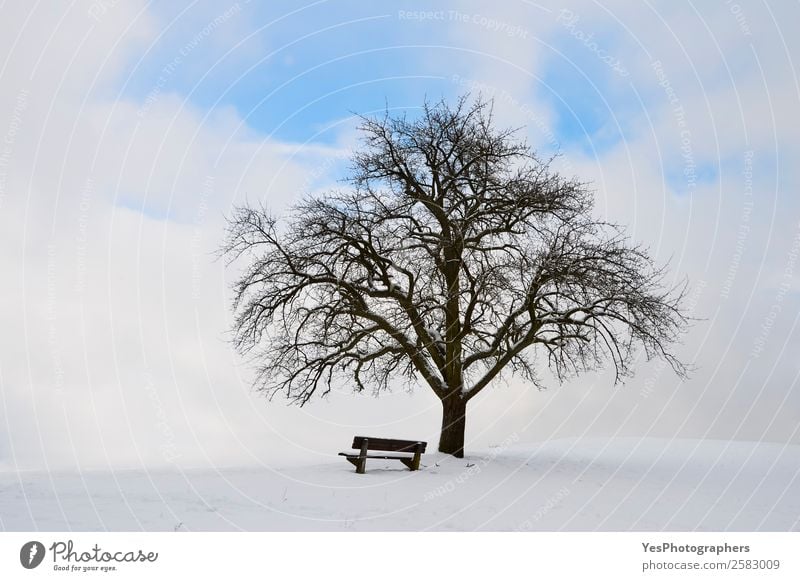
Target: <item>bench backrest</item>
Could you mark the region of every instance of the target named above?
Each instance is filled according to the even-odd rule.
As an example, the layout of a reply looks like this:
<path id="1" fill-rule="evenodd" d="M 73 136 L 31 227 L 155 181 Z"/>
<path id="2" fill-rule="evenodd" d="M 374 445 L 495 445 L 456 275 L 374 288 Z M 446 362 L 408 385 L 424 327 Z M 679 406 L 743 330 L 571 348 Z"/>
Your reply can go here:
<path id="1" fill-rule="evenodd" d="M 372 450 L 400 452 L 406 452 L 413 453 L 418 451 L 423 454 L 426 448 L 427 442 L 392 439 L 355 436 L 353 441 L 352 448 L 360 450 L 365 439 L 367 440 L 367 449 Z"/>

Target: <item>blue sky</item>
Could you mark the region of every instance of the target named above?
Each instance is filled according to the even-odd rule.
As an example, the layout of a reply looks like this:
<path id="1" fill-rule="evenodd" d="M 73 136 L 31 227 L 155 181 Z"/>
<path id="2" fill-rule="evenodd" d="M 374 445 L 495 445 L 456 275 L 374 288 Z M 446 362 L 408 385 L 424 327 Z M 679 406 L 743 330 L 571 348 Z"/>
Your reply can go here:
<path id="1" fill-rule="evenodd" d="M 644 79 L 629 70 L 651 55 L 645 48 L 633 53 L 620 21 L 605 17 L 590 22 L 560 15 L 556 7 L 545 11 L 523 6 L 523 13 L 551 20 L 542 33 L 523 22 L 517 24 L 511 15 L 495 17 L 503 26 L 520 28 L 515 34 L 493 31 L 481 23 L 482 13 L 465 9 L 439 8 L 428 3 L 372 4 L 361 2 L 321 2 L 304 4 L 277 2 L 273 3 L 197 4 L 190 7 L 160 3 L 153 6 L 160 33 L 136 62 L 130 62 L 124 73 L 123 97 L 144 102 L 172 92 L 207 114 L 225 108 L 234 109 L 252 133 L 285 142 L 334 144 L 351 114 L 380 111 L 383 107 L 415 109 L 425 99 L 453 98 L 466 89 L 453 81 L 454 75 L 486 84 L 491 92 L 510 92 L 519 104 L 549 111 L 548 125 L 558 143 L 539 142 L 543 154 L 576 151 L 595 158 L 648 130 L 642 121 L 665 97 L 654 78 Z M 686 194 L 682 163 L 667 158 L 663 175 L 677 195 Z M 707 182 L 717 178 L 717 160 L 697 158 L 697 180 Z M 472 35 L 487 36 L 510 47 L 495 52 L 463 39 Z M 704 89 L 721 81 L 704 77 Z M 514 78 L 513 88 L 507 90 L 503 78 Z M 475 72 L 495 70 L 488 80 Z M 601 54 L 615 67 L 599 62 Z M 422 11 L 426 18 L 406 16 Z M 518 124 L 531 125 L 523 115 Z"/>
<path id="2" fill-rule="evenodd" d="M 216 18 L 224 18 L 228 5 L 204 10 L 205 21 L 194 13 L 157 12 L 158 18 L 170 25 L 156 43 L 151 45 L 143 61 L 130 69 L 125 96 L 142 100 L 158 85 L 160 76 L 168 77 L 161 90 L 178 92 L 199 108 L 234 107 L 253 130 L 287 141 L 324 140 L 332 138 L 319 130 L 351 113 L 380 110 L 387 101 L 391 107 L 416 107 L 425 98 L 453 98 L 461 89 L 451 81 L 455 73 L 466 79 L 476 67 L 499 67 L 514 75 L 514 66 L 498 56 L 455 41 L 450 33 L 478 25 L 450 20 L 412 20 L 399 18 L 400 10 L 412 11 L 431 7 L 428 3 L 385 5 L 359 2 L 321 3 L 299 11 L 298 3 L 278 2 L 267 6 L 243 5 L 220 24 L 213 24 Z M 609 68 L 590 66 L 593 56 L 570 38 L 553 34 L 532 43 L 522 40 L 515 49 L 525 51 L 547 45 L 547 57 L 537 69 L 515 74 L 525 79 L 525 92 L 549 104 L 557 113 L 556 128 L 561 142 L 601 151 L 625 138 L 628 127 L 616 128 L 609 118 L 609 108 L 618 113 L 635 107 L 635 99 Z M 209 23 L 215 28 L 184 56 L 183 52 Z M 597 39 L 614 47 L 613 33 L 598 34 Z M 165 73 L 165 69 L 180 55 L 181 63 Z M 603 134 L 588 143 L 587 135 Z"/>
<path id="3" fill-rule="evenodd" d="M 324 4 L 293 14 L 298 5 L 293 3 L 270 3 L 269 8 L 247 5 L 216 30 L 229 27 L 239 32 L 224 46 L 205 41 L 187 56 L 165 88 L 189 96 L 192 103 L 201 108 L 234 106 L 254 130 L 287 141 L 303 141 L 317 134 L 319 130 L 354 111 L 369 111 L 382 107 L 385 101 L 404 104 L 417 103 L 422 94 L 444 94 L 447 88 L 446 71 L 419 74 L 419 62 L 424 60 L 426 49 L 393 48 L 423 43 L 429 40 L 413 27 L 398 28 L 395 11 L 371 9 L 331 9 Z M 164 68 L 203 29 L 176 25 L 172 33 L 157 44 L 147 59 L 134 72 L 128 93 L 131 97 L 145 98 Z M 207 23 L 224 14 L 225 10 L 211 15 Z M 324 134 L 316 139 L 330 138 Z"/>

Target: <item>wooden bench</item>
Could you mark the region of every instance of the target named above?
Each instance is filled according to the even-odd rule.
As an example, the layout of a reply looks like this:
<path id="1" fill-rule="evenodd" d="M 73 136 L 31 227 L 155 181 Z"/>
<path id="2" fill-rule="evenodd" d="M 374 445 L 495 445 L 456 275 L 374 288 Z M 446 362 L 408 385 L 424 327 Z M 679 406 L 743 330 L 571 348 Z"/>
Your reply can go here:
<path id="1" fill-rule="evenodd" d="M 425 451 L 427 442 L 379 438 L 372 438 L 355 436 L 351 447 L 360 451 L 358 453 L 346 452 L 340 452 L 339 455 L 343 456 L 356 467 L 356 472 L 360 474 L 365 473 L 366 458 L 399 460 L 413 471 L 419 469 L 421 456 Z M 370 451 L 378 451 L 400 453 L 405 453 L 405 455 L 389 454 L 369 454 Z"/>

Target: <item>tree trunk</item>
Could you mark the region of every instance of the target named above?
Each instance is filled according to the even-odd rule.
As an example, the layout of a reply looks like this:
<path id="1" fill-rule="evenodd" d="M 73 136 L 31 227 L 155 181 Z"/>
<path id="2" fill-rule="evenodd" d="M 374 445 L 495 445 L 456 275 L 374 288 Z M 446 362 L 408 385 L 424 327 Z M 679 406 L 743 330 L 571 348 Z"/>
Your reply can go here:
<path id="1" fill-rule="evenodd" d="M 443 412 L 442 426 L 439 444 L 439 451 L 445 453 L 451 454 L 458 458 L 463 458 L 464 454 L 465 424 L 466 426 L 466 401 L 460 397 L 460 393 L 451 393 L 442 400 Z"/>

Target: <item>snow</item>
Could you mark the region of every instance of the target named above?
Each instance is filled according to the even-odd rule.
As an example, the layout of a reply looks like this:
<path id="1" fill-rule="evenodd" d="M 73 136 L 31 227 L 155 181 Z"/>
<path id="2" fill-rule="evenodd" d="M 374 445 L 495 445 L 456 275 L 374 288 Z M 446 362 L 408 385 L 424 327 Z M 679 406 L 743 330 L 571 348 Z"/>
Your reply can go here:
<path id="1" fill-rule="evenodd" d="M 577 312 L 571 314 L 569 319 L 578 323 L 582 323 L 586 320 L 587 316 L 586 312 L 581 311 L 577 311 Z"/>
<path id="2" fill-rule="evenodd" d="M 399 462 L 370 460 L 365 475 L 356 475 L 352 466 L 332 450 L 329 462 L 274 469 L 265 467 L 216 470 L 84 472 L 80 473 L 0 472 L 0 528 L 7 530 L 324 530 L 800 530 L 800 446 L 743 442 L 642 439 L 572 439 L 520 445 L 511 438 L 504 444 L 457 459 L 436 453 L 423 455 L 423 470 L 410 472 Z"/>
<path id="3" fill-rule="evenodd" d="M 438 330 L 432 327 L 425 326 L 424 329 L 433 341 L 440 349 L 444 349 L 446 346 L 443 336 L 439 332 Z"/>

